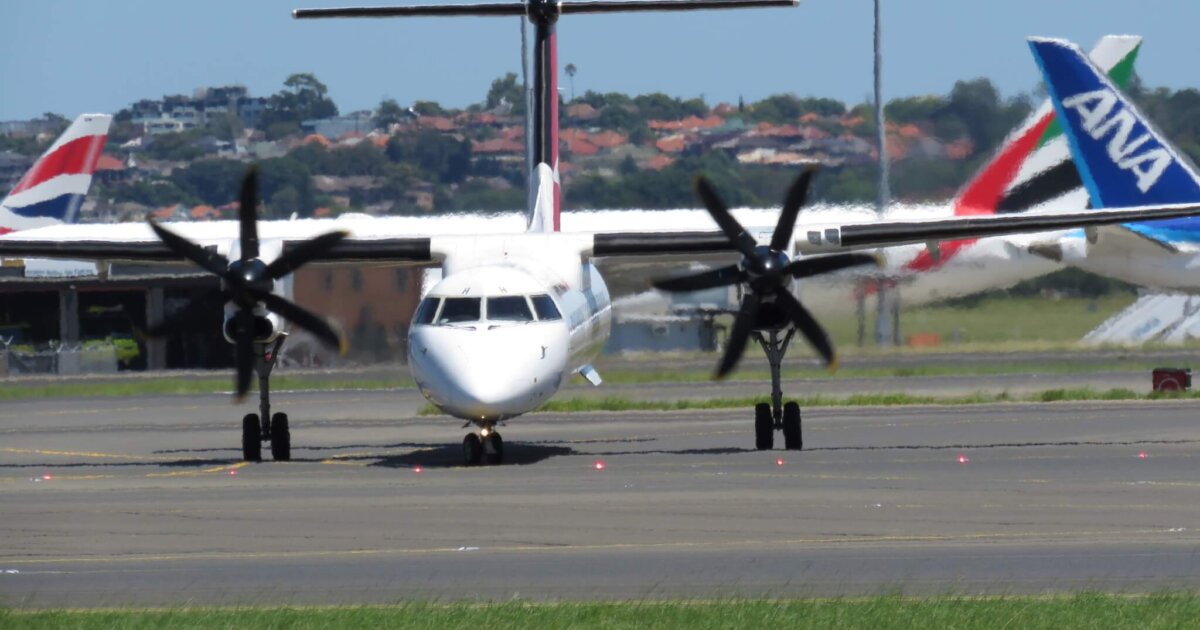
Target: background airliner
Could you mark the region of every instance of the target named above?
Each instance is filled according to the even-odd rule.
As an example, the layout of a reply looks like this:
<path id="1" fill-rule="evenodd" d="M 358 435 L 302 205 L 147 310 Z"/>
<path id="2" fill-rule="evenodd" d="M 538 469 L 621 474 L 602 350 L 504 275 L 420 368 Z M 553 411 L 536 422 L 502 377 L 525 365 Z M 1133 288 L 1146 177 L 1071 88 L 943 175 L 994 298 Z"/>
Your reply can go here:
<path id="1" fill-rule="evenodd" d="M 104 114 L 84 114 L 79 116 L 37 160 L 0 203 L 0 234 L 35 228 L 74 222 L 90 187 L 97 163 L 105 145 L 112 117 Z"/>
<path id="2" fill-rule="evenodd" d="M 1070 140 L 1071 149 L 1095 208 L 1130 206 L 1184 204 L 1200 202 L 1200 180 L 1195 165 L 1162 135 L 1120 88 L 1082 54 L 1076 45 L 1062 40 L 1030 38 L 1030 46 Z M 1143 286 L 1195 293 L 1200 290 L 1200 219 L 1190 217 L 1168 221 L 1138 222 L 1097 228 L 1086 233 L 1076 232 L 1057 247 L 1040 247 L 1040 251 L 1088 271 Z"/>
<path id="3" fill-rule="evenodd" d="M 525 16 L 535 25 L 535 53 L 531 205 L 524 232 L 416 235 L 382 230 L 386 223 L 370 220 L 257 221 L 256 177 L 253 169 L 243 183 L 238 222 L 133 226 L 59 226 L 0 237 L 0 255 L 29 255 L 81 259 L 192 262 L 223 279 L 213 298 L 226 302 L 224 333 L 236 348 L 236 400 L 248 392 L 254 372 L 259 375 L 260 412 L 243 417 L 243 457 L 260 460 L 262 441 L 269 441 L 274 459 L 290 458 L 290 435 L 286 413 L 270 414 L 269 375 L 284 338 L 284 321 L 310 331 L 332 346 L 341 340 L 327 323 L 288 300 L 290 272 L 309 262 L 332 261 L 439 263 L 444 277 L 422 300 L 409 335 L 410 367 L 422 393 L 442 410 L 480 428 L 462 440 L 465 463 L 501 462 L 504 448 L 495 423 L 536 409 L 577 372 L 597 385 L 601 380 L 590 364 L 608 337 L 611 318 L 610 293 L 594 262 L 601 257 L 733 254 L 737 263 L 693 276 L 661 281 L 660 286 L 672 290 L 736 284 L 742 302 L 716 375 L 729 373 L 751 339 L 763 345 L 772 369 L 772 403 L 755 407 L 756 446 L 770 449 L 777 429 L 783 431 L 786 448 L 801 448 L 799 406 L 783 405 L 778 372 L 789 343 L 798 332 L 832 366 L 837 360 L 827 335 L 791 291 L 795 282 L 875 260 L 854 250 L 1116 223 L 1145 218 L 1173 218 L 1200 213 L 1200 206 L 954 217 L 922 221 L 796 222 L 814 173 L 804 171 L 787 193 L 774 230 L 762 240 L 744 229 L 702 176 L 697 181 L 697 192 L 719 230 L 680 232 L 637 232 L 619 228 L 604 231 L 571 233 L 561 232 L 561 194 L 555 167 L 558 162 L 556 23 L 561 14 L 600 12 L 794 6 L 790 0 L 733 0 L 553 3 L 538 0 L 528 3 L 296 11 L 299 18 L 446 15 Z M 157 332 L 172 332 L 187 314 L 180 311 L 158 326 Z"/>

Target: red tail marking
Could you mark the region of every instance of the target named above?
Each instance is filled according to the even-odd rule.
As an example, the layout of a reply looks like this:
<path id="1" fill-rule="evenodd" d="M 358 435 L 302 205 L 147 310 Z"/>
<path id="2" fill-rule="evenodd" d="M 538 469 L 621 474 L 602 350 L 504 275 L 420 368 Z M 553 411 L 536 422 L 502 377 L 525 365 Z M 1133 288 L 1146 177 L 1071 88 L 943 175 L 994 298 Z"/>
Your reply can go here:
<path id="1" fill-rule="evenodd" d="M 1046 129 L 1055 118 L 1051 112 L 1002 150 L 975 179 L 971 181 L 956 201 L 955 216 L 994 215 L 1006 189 L 1018 173 L 1022 164 L 1038 145 Z M 905 266 L 906 270 L 921 272 L 937 268 L 946 262 L 966 246 L 974 243 L 979 239 L 966 239 L 939 243 L 940 257 L 936 260 L 928 249 L 922 251 Z"/>

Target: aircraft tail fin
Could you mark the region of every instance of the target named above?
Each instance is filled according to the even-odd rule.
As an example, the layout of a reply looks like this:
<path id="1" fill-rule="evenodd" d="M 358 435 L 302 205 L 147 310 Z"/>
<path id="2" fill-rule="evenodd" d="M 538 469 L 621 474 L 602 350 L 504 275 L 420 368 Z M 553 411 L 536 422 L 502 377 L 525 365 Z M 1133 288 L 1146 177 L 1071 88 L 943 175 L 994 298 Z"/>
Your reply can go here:
<path id="1" fill-rule="evenodd" d="M 1191 162 L 1176 150 L 1114 83 L 1083 56 L 1077 46 L 1065 40 L 1030 38 L 1028 43 L 1043 74 L 1058 116 L 1062 122 L 1081 176 L 1095 207 L 1156 206 L 1200 201 L 1200 178 Z"/>
<path id="2" fill-rule="evenodd" d="M 952 203 L 955 215 L 987 215 L 1030 212 L 1051 203 L 1058 207 L 1081 210 L 1086 207 L 1087 199 L 1051 102 L 1047 99 L 1013 130 L 995 153 L 960 190 Z M 1090 53 L 1091 59 L 1118 84 L 1123 85 L 1129 80 L 1142 42 L 1139 36 L 1109 35 L 1102 38 Z M 923 251 L 906 266 L 910 271 L 924 271 L 936 268 L 975 240 L 940 242 L 938 256 L 928 250 Z"/>
<path id="3" fill-rule="evenodd" d="M 529 232 L 556 232 L 560 230 L 560 185 L 557 173 L 548 165 L 544 163 L 538 163 L 531 174 L 530 190 L 533 195 L 527 230 Z"/>
<path id="4" fill-rule="evenodd" d="M 96 166 L 105 144 L 112 117 L 104 114 L 84 114 L 79 116 L 31 167 L 0 203 L 0 234 L 37 227 L 75 221 L 80 207 L 89 189 Z"/>

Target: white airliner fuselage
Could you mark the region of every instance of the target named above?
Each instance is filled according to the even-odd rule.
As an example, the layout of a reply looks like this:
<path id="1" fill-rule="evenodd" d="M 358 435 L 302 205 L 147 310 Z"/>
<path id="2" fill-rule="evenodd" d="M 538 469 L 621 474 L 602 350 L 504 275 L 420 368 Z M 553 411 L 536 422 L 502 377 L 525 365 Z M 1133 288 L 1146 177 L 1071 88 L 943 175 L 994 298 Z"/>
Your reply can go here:
<path id="1" fill-rule="evenodd" d="M 589 239 L 565 239 L 561 236 L 533 233 L 444 242 L 452 251 L 445 252 L 443 278 L 422 299 L 409 334 L 409 366 L 422 394 L 447 414 L 479 422 L 493 422 L 532 411 L 554 395 L 568 377 L 586 367 L 605 346 L 611 327 L 611 303 L 607 287 L 593 264 L 583 261 L 583 248 L 590 247 Z"/>

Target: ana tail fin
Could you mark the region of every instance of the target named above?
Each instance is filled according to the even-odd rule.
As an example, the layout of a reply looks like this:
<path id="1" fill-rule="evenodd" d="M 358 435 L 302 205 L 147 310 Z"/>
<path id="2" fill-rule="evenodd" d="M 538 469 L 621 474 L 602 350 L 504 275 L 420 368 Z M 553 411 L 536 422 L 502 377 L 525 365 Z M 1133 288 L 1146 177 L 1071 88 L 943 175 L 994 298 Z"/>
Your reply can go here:
<path id="1" fill-rule="evenodd" d="M 1080 174 L 1096 207 L 1161 205 L 1200 202 L 1200 180 L 1193 165 L 1168 142 L 1109 78 L 1085 57 L 1075 44 L 1062 40 L 1030 38 L 1029 43 L 1068 139 Z"/>

